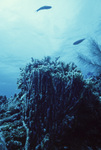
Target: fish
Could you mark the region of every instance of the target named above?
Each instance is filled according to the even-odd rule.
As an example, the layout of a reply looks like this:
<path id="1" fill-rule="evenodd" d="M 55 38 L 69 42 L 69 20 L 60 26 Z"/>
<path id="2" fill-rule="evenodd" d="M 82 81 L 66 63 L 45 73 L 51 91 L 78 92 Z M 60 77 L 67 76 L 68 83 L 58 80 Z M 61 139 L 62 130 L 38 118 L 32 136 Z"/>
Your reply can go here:
<path id="1" fill-rule="evenodd" d="M 77 45 L 84 41 L 86 39 L 84 38 L 79 40 L 78 40 L 73 43 L 73 45 Z"/>
<path id="2" fill-rule="evenodd" d="M 47 9 L 51 9 L 53 7 L 51 6 L 43 6 L 36 10 L 36 12 L 37 12 L 41 10 Z"/>

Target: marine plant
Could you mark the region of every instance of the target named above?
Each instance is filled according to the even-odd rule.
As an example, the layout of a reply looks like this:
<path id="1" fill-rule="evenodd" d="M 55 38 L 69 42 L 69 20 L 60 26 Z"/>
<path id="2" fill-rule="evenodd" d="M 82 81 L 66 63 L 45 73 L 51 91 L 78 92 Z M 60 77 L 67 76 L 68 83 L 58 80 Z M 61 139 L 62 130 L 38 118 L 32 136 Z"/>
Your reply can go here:
<path id="1" fill-rule="evenodd" d="M 100 75 L 101 73 L 101 45 L 98 44 L 97 41 L 93 40 L 95 39 L 90 39 L 89 43 L 89 47 L 90 53 L 92 56 L 90 59 L 89 57 L 79 53 L 78 58 L 79 56 L 79 58 L 83 63 L 88 65 L 96 69 L 96 70 Z"/>

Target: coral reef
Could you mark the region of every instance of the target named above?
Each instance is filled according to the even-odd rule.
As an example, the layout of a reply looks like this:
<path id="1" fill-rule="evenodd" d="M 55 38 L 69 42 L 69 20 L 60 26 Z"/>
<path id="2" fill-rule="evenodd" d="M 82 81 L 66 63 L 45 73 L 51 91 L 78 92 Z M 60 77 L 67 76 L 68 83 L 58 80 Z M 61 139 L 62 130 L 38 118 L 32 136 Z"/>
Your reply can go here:
<path id="1" fill-rule="evenodd" d="M 4 101 L 0 100 L 0 131 L 4 137 L 5 145 L 8 150 L 44 150 L 93 150 L 101 148 L 101 98 L 101 77 L 92 78 L 84 80 L 81 72 L 74 63 L 65 64 L 57 59 L 52 62 L 50 57 L 46 57 L 41 60 L 36 60 L 32 59 L 31 63 L 27 64 L 24 68 L 20 69 L 20 75 L 17 82 L 18 87 L 21 91 L 13 98 L 7 99 Z"/>

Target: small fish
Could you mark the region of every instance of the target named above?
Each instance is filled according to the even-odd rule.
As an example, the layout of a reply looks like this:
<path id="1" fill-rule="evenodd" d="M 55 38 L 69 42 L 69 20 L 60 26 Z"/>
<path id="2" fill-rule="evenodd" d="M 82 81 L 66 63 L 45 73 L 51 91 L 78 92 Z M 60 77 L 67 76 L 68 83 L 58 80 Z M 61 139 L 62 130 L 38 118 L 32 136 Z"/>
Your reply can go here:
<path id="1" fill-rule="evenodd" d="M 43 6 L 36 10 L 36 12 L 37 12 L 41 10 L 47 9 L 51 9 L 53 7 L 51 6 Z"/>
<path id="2" fill-rule="evenodd" d="M 81 39 L 73 43 L 73 45 L 77 45 L 84 41 L 86 39 L 84 38 L 82 39 Z"/>

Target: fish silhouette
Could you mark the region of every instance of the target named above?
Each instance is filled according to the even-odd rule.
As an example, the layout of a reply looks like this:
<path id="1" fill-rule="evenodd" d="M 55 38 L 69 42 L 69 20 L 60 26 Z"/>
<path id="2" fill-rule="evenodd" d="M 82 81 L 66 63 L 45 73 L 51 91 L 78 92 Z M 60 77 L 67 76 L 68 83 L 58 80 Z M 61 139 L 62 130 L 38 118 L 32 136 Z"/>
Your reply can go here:
<path id="1" fill-rule="evenodd" d="M 77 41 L 74 42 L 73 45 L 77 45 L 84 41 L 86 39 L 84 38 L 82 39 L 81 39 Z"/>
<path id="2" fill-rule="evenodd" d="M 53 7 L 51 6 L 43 6 L 36 10 L 36 12 L 37 12 L 41 10 L 47 9 L 51 9 Z"/>

